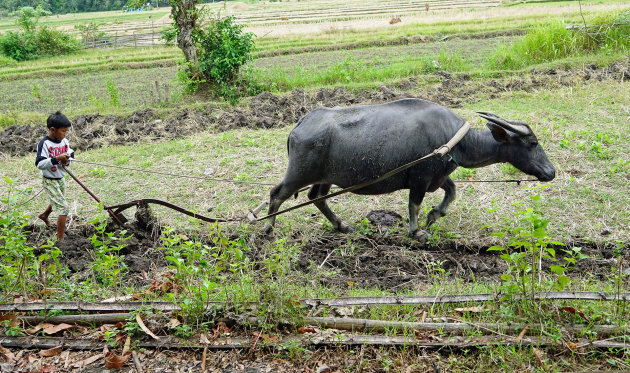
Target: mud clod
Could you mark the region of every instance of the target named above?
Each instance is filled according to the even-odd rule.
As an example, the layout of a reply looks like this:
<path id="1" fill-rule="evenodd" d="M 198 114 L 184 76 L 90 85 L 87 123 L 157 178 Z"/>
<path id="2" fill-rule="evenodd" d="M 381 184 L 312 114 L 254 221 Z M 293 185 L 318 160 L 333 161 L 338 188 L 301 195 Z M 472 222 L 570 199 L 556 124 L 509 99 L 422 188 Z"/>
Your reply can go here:
<path id="1" fill-rule="evenodd" d="M 403 223 L 402 222 L 402 216 L 394 211 L 386 210 L 373 210 L 368 213 L 366 217 L 371 223 L 377 226 L 383 226 L 387 227 Z"/>

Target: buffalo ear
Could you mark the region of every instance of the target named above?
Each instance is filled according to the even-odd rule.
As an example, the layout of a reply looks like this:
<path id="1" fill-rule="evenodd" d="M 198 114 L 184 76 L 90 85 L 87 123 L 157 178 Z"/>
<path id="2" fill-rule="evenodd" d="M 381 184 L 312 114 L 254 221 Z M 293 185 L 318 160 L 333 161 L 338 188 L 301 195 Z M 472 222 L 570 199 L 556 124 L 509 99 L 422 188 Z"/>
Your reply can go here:
<path id="1" fill-rule="evenodd" d="M 493 137 L 496 141 L 503 143 L 507 143 L 509 140 L 510 136 L 505 129 L 500 126 L 490 122 L 486 123 L 490 130 Z"/>

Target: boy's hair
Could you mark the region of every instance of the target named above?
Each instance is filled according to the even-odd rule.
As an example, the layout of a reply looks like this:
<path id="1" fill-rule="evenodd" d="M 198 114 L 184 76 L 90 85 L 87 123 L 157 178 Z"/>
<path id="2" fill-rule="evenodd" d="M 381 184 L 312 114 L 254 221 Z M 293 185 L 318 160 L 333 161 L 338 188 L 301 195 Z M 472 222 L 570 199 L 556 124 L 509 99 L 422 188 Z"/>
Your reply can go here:
<path id="1" fill-rule="evenodd" d="M 71 124 L 68 118 L 63 114 L 59 111 L 58 111 L 54 114 L 52 114 L 48 117 L 47 122 L 47 127 L 50 128 L 57 128 L 71 127 Z"/>

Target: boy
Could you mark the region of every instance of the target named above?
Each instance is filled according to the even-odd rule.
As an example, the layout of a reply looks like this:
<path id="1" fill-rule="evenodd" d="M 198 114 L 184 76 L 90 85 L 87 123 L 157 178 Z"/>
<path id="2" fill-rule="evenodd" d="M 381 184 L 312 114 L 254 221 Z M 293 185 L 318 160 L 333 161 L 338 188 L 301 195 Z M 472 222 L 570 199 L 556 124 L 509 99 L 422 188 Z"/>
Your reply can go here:
<path id="1" fill-rule="evenodd" d="M 58 111 L 47 118 L 48 135 L 39 142 L 37 148 L 37 154 L 35 163 L 38 168 L 43 179 L 43 185 L 50 200 L 50 204 L 43 213 L 37 216 L 48 226 L 52 226 L 48 218 L 53 211 L 58 215 L 57 220 L 57 239 L 62 240 L 64 236 L 66 222 L 69 211 L 69 207 L 66 201 L 65 192 L 65 182 L 64 177 L 66 173 L 60 165 L 68 166 L 74 158 L 74 152 L 70 147 L 68 141 L 65 137 L 71 124 L 67 117 Z"/>

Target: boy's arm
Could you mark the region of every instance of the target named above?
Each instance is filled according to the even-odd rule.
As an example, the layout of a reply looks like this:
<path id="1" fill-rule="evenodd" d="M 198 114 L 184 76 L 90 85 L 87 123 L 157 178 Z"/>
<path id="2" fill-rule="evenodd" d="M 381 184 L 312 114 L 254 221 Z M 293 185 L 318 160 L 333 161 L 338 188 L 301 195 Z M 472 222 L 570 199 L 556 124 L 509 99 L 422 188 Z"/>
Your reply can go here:
<path id="1" fill-rule="evenodd" d="M 37 149 L 37 154 L 35 164 L 39 170 L 49 170 L 55 165 L 60 163 L 54 158 L 50 158 L 48 150 L 44 145 L 45 139 L 44 139 L 39 142 Z"/>
<path id="2" fill-rule="evenodd" d="M 68 164 L 65 166 L 70 166 L 73 162 L 75 158 L 75 151 L 70 147 L 69 143 L 67 143 L 68 149 L 68 151 L 67 151 L 69 155 Z"/>

